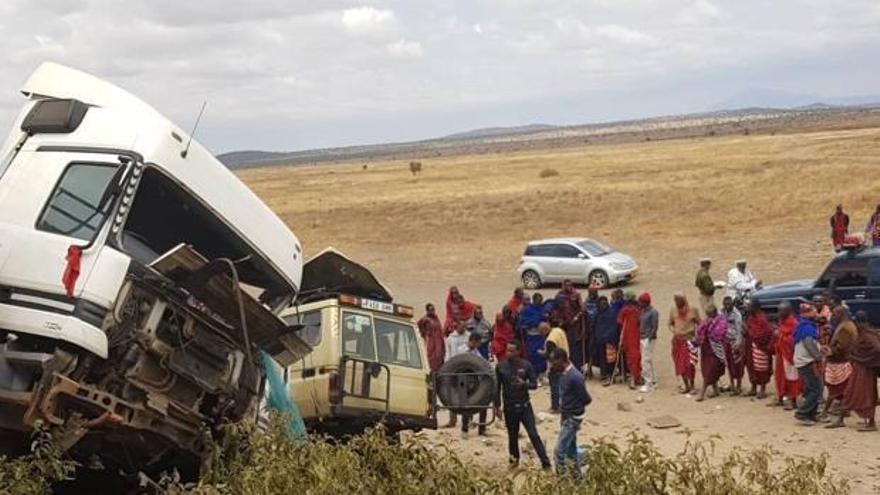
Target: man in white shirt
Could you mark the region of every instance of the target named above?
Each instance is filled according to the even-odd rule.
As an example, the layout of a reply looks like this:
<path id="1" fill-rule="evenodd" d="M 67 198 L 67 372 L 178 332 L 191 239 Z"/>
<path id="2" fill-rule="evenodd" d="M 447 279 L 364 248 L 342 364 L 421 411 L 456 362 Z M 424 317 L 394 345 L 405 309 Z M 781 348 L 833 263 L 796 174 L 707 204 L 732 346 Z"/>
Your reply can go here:
<path id="1" fill-rule="evenodd" d="M 466 330 L 466 326 L 465 322 L 458 322 L 455 327 L 455 330 L 446 337 L 446 343 L 445 362 L 456 356 L 470 351 L 468 344 L 469 334 Z"/>
<path id="2" fill-rule="evenodd" d="M 735 267 L 728 272 L 727 295 L 735 300 L 740 297 L 761 287 L 761 281 L 756 278 L 751 271 L 747 270 L 747 261 L 743 259 L 736 261 Z"/>

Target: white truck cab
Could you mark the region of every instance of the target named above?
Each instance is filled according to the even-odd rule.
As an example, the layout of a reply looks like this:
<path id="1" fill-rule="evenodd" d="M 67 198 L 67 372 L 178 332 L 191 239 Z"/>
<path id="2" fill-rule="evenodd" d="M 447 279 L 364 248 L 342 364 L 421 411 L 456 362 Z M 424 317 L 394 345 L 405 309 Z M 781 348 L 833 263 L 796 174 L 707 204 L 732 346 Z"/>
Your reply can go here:
<path id="1" fill-rule="evenodd" d="M 184 463 L 184 457 L 198 458 L 204 450 L 203 426 L 241 419 L 251 413 L 263 382 L 258 353 L 264 349 L 283 363 L 294 362 L 309 349 L 276 314 L 297 296 L 302 274 L 302 250 L 296 237 L 276 215 L 203 147 L 145 103 L 117 87 L 88 74 L 52 63 L 43 63 L 21 88 L 26 101 L 0 153 L 0 450 L 14 450 L 38 420 L 58 430 L 62 446 L 84 456 L 99 455 L 105 463 L 128 469 L 146 470 Z"/>

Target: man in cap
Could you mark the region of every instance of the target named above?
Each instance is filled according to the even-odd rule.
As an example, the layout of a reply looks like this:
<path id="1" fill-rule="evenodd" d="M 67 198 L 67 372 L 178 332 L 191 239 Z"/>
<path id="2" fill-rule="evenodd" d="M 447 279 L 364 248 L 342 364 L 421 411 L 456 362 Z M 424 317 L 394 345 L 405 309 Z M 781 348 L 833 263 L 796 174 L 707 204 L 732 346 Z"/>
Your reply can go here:
<path id="1" fill-rule="evenodd" d="M 715 306 L 714 299 L 715 287 L 714 282 L 709 272 L 712 262 L 710 258 L 702 258 L 700 261 L 700 268 L 697 273 L 695 279 L 695 285 L 699 292 L 701 306 L 704 312 L 710 305 Z"/>
<path id="2" fill-rule="evenodd" d="M 747 267 L 747 262 L 744 258 L 736 261 L 735 266 L 728 272 L 727 295 L 737 302 L 741 302 L 744 296 L 760 288 L 762 284 Z"/>

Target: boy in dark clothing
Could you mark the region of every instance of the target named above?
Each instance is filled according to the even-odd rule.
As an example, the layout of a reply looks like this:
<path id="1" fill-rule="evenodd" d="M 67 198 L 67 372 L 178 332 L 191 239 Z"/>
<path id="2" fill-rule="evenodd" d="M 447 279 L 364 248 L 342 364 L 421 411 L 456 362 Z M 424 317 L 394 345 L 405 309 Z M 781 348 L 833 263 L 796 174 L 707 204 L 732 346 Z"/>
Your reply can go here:
<path id="1" fill-rule="evenodd" d="M 576 437 L 585 416 L 586 406 L 590 404 L 592 400 L 586 388 L 583 374 L 570 363 L 568 355 L 564 349 L 556 348 L 551 354 L 551 366 L 561 374 L 559 381 L 560 396 L 561 428 L 554 452 L 557 474 L 565 473 L 567 461 L 571 461 L 573 476 L 580 477 L 580 471 Z"/>
<path id="2" fill-rule="evenodd" d="M 495 403 L 496 413 L 499 417 L 503 416 L 508 434 L 508 442 L 510 462 L 511 466 L 519 465 L 520 455 L 518 440 L 520 425 L 524 426 L 534 449 L 540 460 L 543 469 L 549 469 L 551 464 L 543 443 L 537 431 L 534 413 L 530 402 L 529 391 L 537 388 L 537 379 L 534 370 L 528 361 L 520 357 L 520 343 L 514 339 L 508 345 L 505 359 L 500 362 L 496 368 L 497 385 Z"/>

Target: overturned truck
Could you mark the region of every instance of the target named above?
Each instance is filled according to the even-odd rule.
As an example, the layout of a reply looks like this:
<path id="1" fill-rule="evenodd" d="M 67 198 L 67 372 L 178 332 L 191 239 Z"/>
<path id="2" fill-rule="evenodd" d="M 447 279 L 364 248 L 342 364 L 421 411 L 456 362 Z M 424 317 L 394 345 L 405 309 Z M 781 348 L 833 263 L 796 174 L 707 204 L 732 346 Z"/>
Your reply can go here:
<path id="1" fill-rule="evenodd" d="M 55 64 L 42 64 L 21 89 L 27 101 L 0 153 L 0 454 L 14 455 L 26 450 L 30 433 L 38 424 L 51 429 L 60 446 L 78 460 L 118 471 L 155 473 L 174 467 L 187 477 L 195 476 L 213 437 L 223 424 L 256 420 L 264 382 L 259 353 L 266 352 L 284 367 L 308 353 L 310 348 L 276 315 L 296 297 L 302 274 L 302 250 L 294 234 L 259 199 L 205 149 L 146 104 L 122 90 L 92 76 Z"/>

